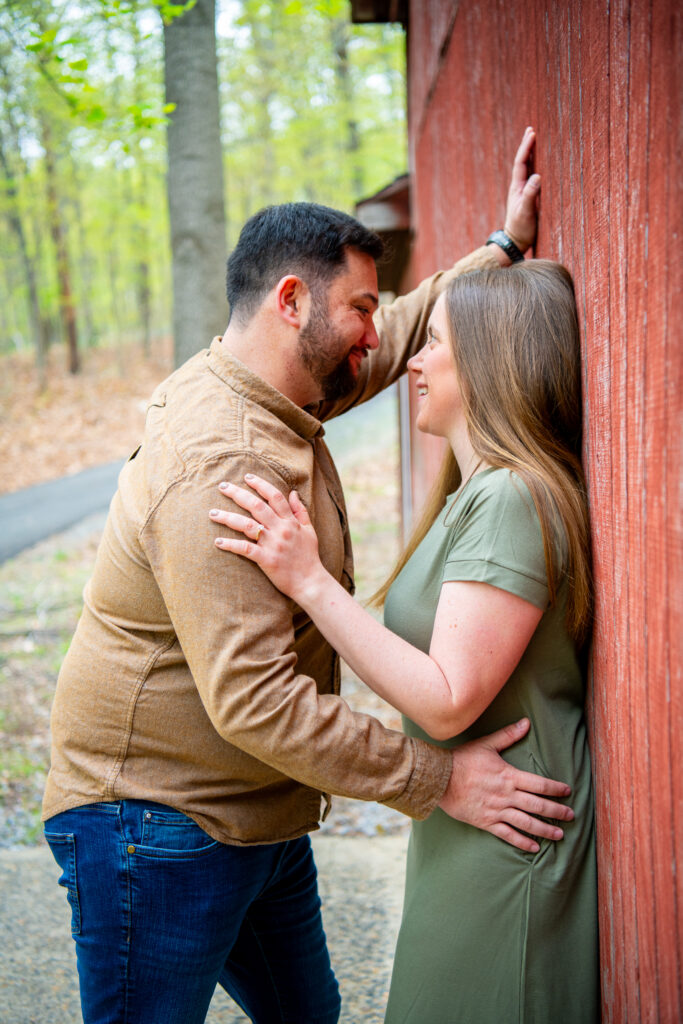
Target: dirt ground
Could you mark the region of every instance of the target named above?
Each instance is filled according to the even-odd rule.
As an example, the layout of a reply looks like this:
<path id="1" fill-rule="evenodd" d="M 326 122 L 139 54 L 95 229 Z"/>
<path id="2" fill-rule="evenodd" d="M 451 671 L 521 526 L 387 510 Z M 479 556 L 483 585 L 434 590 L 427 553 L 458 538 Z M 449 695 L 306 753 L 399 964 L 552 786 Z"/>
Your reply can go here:
<path id="1" fill-rule="evenodd" d="M 0 846 L 38 842 L 41 837 L 39 806 L 49 760 L 49 713 L 59 668 L 80 614 L 82 589 L 91 571 L 105 516 L 95 516 L 61 535 L 51 537 L 0 566 Z M 49 389 L 40 395 L 31 363 L 21 355 L 0 359 L 0 491 L 7 492 L 123 457 L 140 443 L 147 397 L 170 370 L 170 346 L 157 343 L 152 358 L 147 360 L 134 348 L 120 356 L 108 349 L 86 352 L 82 377 L 72 378 L 64 369 L 64 353 L 53 352 Z M 344 483 L 356 557 L 358 596 L 365 601 L 386 576 L 398 552 L 398 445 L 391 403 L 385 402 L 376 413 L 357 410 L 365 418 L 343 431 L 336 440 L 330 426 L 329 437 Z M 338 799 L 325 828 L 336 833 L 364 835 L 402 831 L 408 826 L 406 818 L 381 806 Z M 400 717 L 347 671 L 344 680 L 344 695 L 354 709 L 376 715 L 392 728 L 400 728 Z"/>

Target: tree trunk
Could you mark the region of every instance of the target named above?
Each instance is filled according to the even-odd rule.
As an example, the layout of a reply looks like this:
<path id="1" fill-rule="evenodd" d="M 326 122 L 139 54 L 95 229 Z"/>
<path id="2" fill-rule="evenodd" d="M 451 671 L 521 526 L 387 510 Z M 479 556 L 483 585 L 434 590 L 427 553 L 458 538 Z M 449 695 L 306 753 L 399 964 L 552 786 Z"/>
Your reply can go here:
<path id="1" fill-rule="evenodd" d="M 17 239 L 25 275 L 29 308 L 29 321 L 34 340 L 39 388 L 42 392 L 46 386 L 46 360 L 47 342 L 43 319 L 41 313 L 38 295 L 35 266 L 30 254 L 19 209 L 17 191 L 0 136 L 0 164 L 6 179 L 5 192 L 8 202 L 8 219 Z"/>
<path id="2" fill-rule="evenodd" d="M 77 271 L 79 283 L 79 308 L 81 328 L 81 344 L 85 347 L 92 347 L 97 340 L 98 330 L 96 329 L 91 296 L 94 292 L 94 266 L 92 253 L 88 247 L 86 233 L 86 219 L 81 198 L 85 191 L 79 164 L 72 156 L 70 162 L 70 172 L 72 181 L 73 195 L 71 202 L 73 209 L 77 243 L 77 256 L 72 253 L 72 264 Z"/>
<path id="3" fill-rule="evenodd" d="M 222 331 L 227 321 L 225 290 L 226 243 L 215 26 L 215 0 L 198 0 L 194 7 L 164 27 L 166 103 L 176 103 L 168 128 L 168 192 L 172 254 L 174 351 L 176 366 L 208 344 L 212 336 Z"/>
<path id="4" fill-rule="evenodd" d="M 68 369 L 73 374 L 80 372 L 80 358 L 78 346 L 75 309 L 73 304 L 69 263 L 64 229 L 59 210 L 55 159 L 49 123 L 45 121 L 42 126 L 42 140 L 45 153 L 45 161 L 47 200 L 50 231 L 55 251 L 58 284 L 60 316 L 65 339 L 68 347 Z"/>
<path id="5" fill-rule="evenodd" d="M 335 71 L 339 92 L 343 106 L 347 132 L 345 147 L 350 159 L 351 175 L 351 190 L 354 200 L 363 196 L 363 169 L 360 157 L 360 139 L 358 125 L 353 113 L 353 85 L 350 72 L 348 56 L 348 24 L 346 20 L 339 20 L 332 23 L 332 44 L 335 57 Z"/>
<path id="6" fill-rule="evenodd" d="M 151 353 L 151 294 L 150 271 L 150 248 L 149 231 L 144 217 L 138 216 L 134 226 L 134 242 L 137 259 L 135 271 L 135 278 L 138 316 L 142 332 L 143 354 L 148 358 Z M 138 176 L 134 189 L 137 194 L 138 207 L 141 211 L 147 209 L 147 176 L 145 155 L 141 147 L 139 134 L 135 133 L 131 143 L 133 149 Z M 141 35 L 137 16 L 133 16 L 133 52 L 135 72 L 134 96 L 136 104 L 142 104 L 144 96 L 141 89 L 143 56 L 141 50 Z"/>

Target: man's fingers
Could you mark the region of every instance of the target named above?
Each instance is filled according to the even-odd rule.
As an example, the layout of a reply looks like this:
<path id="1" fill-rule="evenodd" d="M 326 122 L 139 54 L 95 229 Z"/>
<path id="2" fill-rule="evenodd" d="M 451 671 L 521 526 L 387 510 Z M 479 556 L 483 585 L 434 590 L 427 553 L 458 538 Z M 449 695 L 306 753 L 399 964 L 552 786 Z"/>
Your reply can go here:
<path id="1" fill-rule="evenodd" d="M 487 745 L 498 752 L 502 751 L 517 742 L 525 736 L 529 729 L 530 725 L 529 719 L 523 718 L 483 738 Z"/>
<path id="2" fill-rule="evenodd" d="M 511 783 L 519 790 L 531 794 L 535 794 L 539 796 L 564 798 L 570 794 L 571 788 L 565 783 L 520 770 L 508 765 L 509 776 Z M 554 814 L 550 816 L 558 816 Z"/>
<path id="3" fill-rule="evenodd" d="M 530 814 L 547 818 L 553 818 L 565 821 L 573 821 L 574 813 L 571 807 L 542 797 L 533 792 L 518 790 L 514 800 L 515 806 Z M 530 779 L 539 779 L 539 777 L 531 775 Z"/>
<path id="4" fill-rule="evenodd" d="M 512 828 L 504 823 L 498 823 L 490 827 L 489 831 L 496 837 L 525 852 L 534 853 L 538 852 L 539 846 L 534 840 L 529 837 L 517 832 Z"/>
<path id="5" fill-rule="evenodd" d="M 508 808 L 501 816 L 502 820 L 516 829 L 544 838 L 555 841 L 562 839 L 563 833 L 562 828 L 547 822 L 543 821 L 516 808 Z"/>
<path id="6" fill-rule="evenodd" d="M 527 127 L 517 151 L 514 159 L 512 177 L 512 183 L 521 187 L 526 181 L 528 172 L 527 163 L 535 142 L 536 138 L 535 132 L 531 127 Z"/>

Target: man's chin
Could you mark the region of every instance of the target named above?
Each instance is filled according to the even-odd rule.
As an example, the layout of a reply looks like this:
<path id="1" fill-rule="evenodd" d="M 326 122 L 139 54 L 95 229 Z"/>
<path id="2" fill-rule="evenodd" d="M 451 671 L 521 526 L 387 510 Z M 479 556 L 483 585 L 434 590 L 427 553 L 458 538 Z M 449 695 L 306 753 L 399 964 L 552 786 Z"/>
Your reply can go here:
<path id="1" fill-rule="evenodd" d="M 325 377 L 322 384 L 324 400 L 329 401 L 336 401 L 348 396 L 355 389 L 358 370 L 355 370 L 351 361 L 347 358 L 343 363 Z"/>

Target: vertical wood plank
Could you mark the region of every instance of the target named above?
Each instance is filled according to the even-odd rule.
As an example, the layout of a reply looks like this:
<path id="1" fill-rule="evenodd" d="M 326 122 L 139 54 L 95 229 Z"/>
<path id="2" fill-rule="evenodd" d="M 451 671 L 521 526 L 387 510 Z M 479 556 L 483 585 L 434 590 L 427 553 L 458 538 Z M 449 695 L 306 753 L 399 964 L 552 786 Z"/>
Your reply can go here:
<path id="1" fill-rule="evenodd" d="M 654 898 L 653 907 L 642 906 L 642 913 L 661 941 L 652 950 L 652 976 L 643 978 L 656 990 L 657 1003 L 645 1020 L 680 1019 L 679 984 L 673 969 L 676 927 L 672 866 L 675 847 L 669 810 L 682 781 L 671 776 L 671 693 L 672 677 L 668 631 L 669 576 L 675 551 L 675 505 L 667 500 L 668 465 L 675 456 L 671 449 L 676 401 L 670 406 L 671 338 L 667 297 L 670 287 L 671 195 L 674 181 L 665 156 L 669 155 L 680 164 L 682 154 L 672 152 L 671 139 L 675 134 L 675 118 L 680 115 L 671 90 L 673 68 L 669 68 L 669 57 L 675 50 L 676 7 L 665 3 L 653 3 L 651 13 L 649 191 L 647 298 L 648 339 L 644 386 L 646 409 L 645 449 L 646 457 L 646 545 L 645 588 L 647 595 L 647 707 L 651 733 L 649 768 L 649 792 L 640 790 L 652 817 L 652 835 L 650 856 Z"/>

